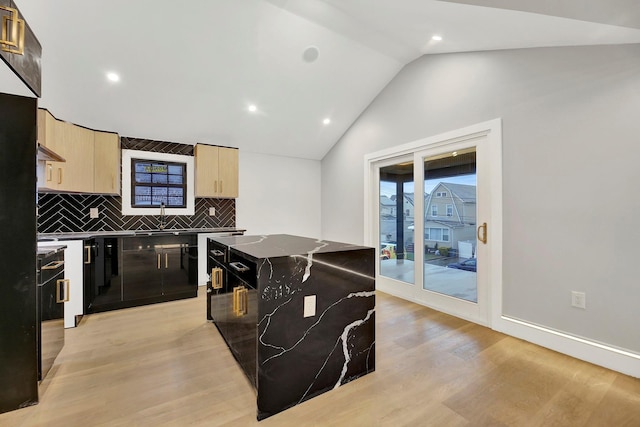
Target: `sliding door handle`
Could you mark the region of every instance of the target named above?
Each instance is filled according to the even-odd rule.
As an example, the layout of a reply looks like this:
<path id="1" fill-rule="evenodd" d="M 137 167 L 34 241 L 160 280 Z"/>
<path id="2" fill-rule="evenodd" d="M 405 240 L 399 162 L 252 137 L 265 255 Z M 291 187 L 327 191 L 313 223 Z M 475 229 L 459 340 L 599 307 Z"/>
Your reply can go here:
<path id="1" fill-rule="evenodd" d="M 485 222 L 477 228 L 477 236 L 478 240 L 485 244 L 487 243 L 487 223 Z"/>

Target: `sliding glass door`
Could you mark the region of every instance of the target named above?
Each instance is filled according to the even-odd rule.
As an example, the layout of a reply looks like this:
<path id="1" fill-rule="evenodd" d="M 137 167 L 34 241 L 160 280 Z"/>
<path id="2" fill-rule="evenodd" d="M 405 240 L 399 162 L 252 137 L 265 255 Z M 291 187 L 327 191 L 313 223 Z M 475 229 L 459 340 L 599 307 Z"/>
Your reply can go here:
<path id="1" fill-rule="evenodd" d="M 490 191 L 488 156 L 484 136 L 480 136 L 417 148 L 398 157 L 376 161 L 369 164 L 375 182 L 370 182 L 372 195 L 375 199 L 371 204 L 375 243 L 379 249 L 378 274 L 378 289 L 481 324 L 488 324 L 488 274 L 490 262 L 487 246 L 487 221 L 491 215 L 488 195 Z"/>

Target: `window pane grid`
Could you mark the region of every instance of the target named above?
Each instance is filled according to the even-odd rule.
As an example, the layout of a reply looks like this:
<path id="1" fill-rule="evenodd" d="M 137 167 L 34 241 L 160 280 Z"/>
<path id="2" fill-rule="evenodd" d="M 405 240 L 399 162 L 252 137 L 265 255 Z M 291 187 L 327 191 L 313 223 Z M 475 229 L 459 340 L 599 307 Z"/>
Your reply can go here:
<path id="1" fill-rule="evenodd" d="M 136 159 L 132 159 L 132 179 L 133 207 L 153 207 L 160 206 L 162 202 L 168 207 L 177 207 L 182 208 L 186 206 L 185 196 L 186 192 L 186 184 L 185 179 L 186 169 L 186 165 L 181 163 L 170 163 L 158 162 Z"/>

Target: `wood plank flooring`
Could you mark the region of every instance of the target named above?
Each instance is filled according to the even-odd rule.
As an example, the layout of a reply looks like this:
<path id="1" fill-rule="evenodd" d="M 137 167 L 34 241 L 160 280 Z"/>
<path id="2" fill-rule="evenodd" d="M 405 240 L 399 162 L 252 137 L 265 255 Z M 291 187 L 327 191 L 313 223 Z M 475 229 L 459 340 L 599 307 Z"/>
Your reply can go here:
<path id="1" fill-rule="evenodd" d="M 640 380 L 636 379 L 559 354 L 488 329 L 379 292 L 377 296 L 377 368 L 375 372 L 258 423 L 255 417 L 255 394 L 213 325 L 205 321 L 206 302 L 202 291 L 198 298 L 85 316 L 79 327 L 66 330 L 66 345 L 40 389 L 41 401 L 39 405 L 0 415 L 0 427 L 65 426 L 342 426 L 640 426 Z"/>

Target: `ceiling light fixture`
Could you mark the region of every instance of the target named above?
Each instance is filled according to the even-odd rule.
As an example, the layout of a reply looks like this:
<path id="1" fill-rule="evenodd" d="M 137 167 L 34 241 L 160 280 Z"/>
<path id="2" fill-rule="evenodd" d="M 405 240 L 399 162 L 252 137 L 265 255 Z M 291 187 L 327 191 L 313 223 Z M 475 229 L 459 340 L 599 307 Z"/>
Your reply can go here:
<path id="1" fill-rule="evenodd" d="M 442 36 L 438 35 L 434 35 L 433 37 L 432 35 L 432 40 L 435 41 L 442 41 Z"/>
<path id="2" fill-rule="evenodd" d="M 120 77 L 117 73 L 113 72 L 108 72 L 106 76 L 108 80 L 112 82 L 116 82 L 120 81 Z"/>
<path id="3" fill-rule="evenodd" d="M 257 110 L 257 106 L 252 104 L 248 106 L 248 111 L 252 112 L 256 112 Z"/>
<path id="4" fill-rule="evenodd" d="M 323 120 L 323 124 L 326 125 L 327 125 L 331 123 L 331 119 L 330 118 L 326 118 Z"/>

